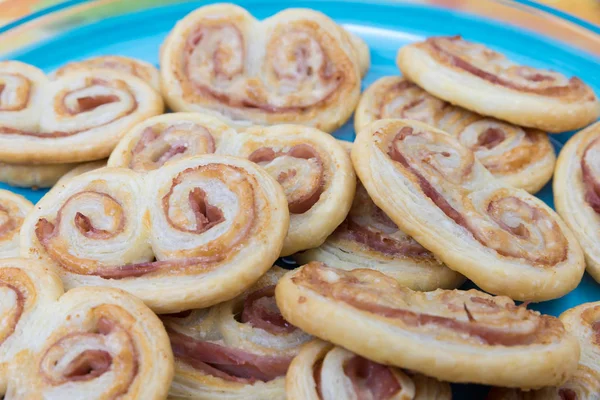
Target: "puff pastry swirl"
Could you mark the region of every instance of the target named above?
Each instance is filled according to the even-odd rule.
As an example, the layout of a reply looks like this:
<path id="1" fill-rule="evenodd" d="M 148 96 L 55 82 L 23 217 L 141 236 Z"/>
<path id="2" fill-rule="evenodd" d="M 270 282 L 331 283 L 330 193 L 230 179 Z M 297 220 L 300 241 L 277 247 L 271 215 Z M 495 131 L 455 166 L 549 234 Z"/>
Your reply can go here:
<path id="1" fill-rule="evenodd" d="M 151 85 L 156 91 L 160 92 L 160 74 L 157 68 L 147 62 L 135 58 L 120 56 L 99 56 L 76 62 L 71 62 L 60 68 L 53 73 L 53 77 L 57 78 L 76 70 L 85 70 L 91 68 L 99 68 L 117 70 L 138 77 Z"/>
<path id="2" fill-rule="evenodd" d="M 19 233 L 25 218 L 33 210 L 33 204 L 23 197 L 7 190 L 0 190 L 0 258 L 18 257 L 20 253 L 20 242 Z"/>
<path id="3" fill-rule="evenodd" d="M 160 95 L 142 80 L 126 73 L 105 69 L 81 68 L 68 72 L 51 82 L 37 68 L 15 61 L 0 62 L 0 142 L 0 160 L 10 163 L 23 164 L 61 164 L 99 159 L 108 156 L 118 141 L 126 131 L 138 122 L 153 115 L 162 113 L 164 107 Z"/>
<path id="4" fill-rule="evenodd" d="M 45 263 L 35 260 L 12 258 L 0 260 L 0 295 L 2 299 L 0 311 L 0 319 L 3 323 L 0 327 L 0 396 L 5 395 L 9 379 L 9 372 L 15 365 L 15 358 L 20 349 L 20 342 L 28 326 L 41 323 L 36 318 L 36 311 L 46 303 L 55 301 L 63 292 L 62 285 L 59 278 Z"/>
<path id="5" fill-rule="evenodd" d="M 512 389 L 498 388 L 492 388 L 487 400 L 597 400 L 600 395 L 600 369 L 598 360 L 600 359 L 600 302 L 581 304 L 565 312 L 559 317 L 567 330 L 578 338 L 581 349 L 581 358 L 577 369 L 570 379 L 560 386 L 544 388 L 537 391 L 526 392 Z"/>
<path id="6" fill-rule="evenodd" d="M 551 179 L 556 159 L 555 154 L 547 134 L 539 130 L 523 128 L 491 118 L 481 116 L 459 107 L 454 106 L 429 94 L 415 84 L 401 77 L 390 77 L 380 78 L 364 92 L 355 113 L 355 127 L 357 132 L 364 126 L 376 120 L 388 118 L 397 118 L 417 120 L 438 128 L 457 138 L 462 145 L 474 151 L 477 158 L 495 177 L 512 186 L 524 189 L 533 194 L 538 191 Z"/>
<path id="7" fill-rule="evenodd" d="M 278 267 L 272 267 L 255 285 L 242 295 L 228 302 L 217 305 L 209 309 L 199 309 L 162 317 L 170 337 L 176 361 L 175 379 L 169 394 L 169 399 L 213 399 L 221 397 L 229 399 L 284 400 L 286 396 L 284 386 L 285 374 L 292 359 L 298 352 L 302 344 L 310 340 L 310 336 L 286 322 L 277 309 L 274 297 L 275 284 L 286 271 Z"/>
<path id="8" fill-rule="evenodd" d="M 247 10 L 232 4 L 218 4 L 201 7 L 178 22 L 163 44 L 160 59 L 163 94 L 170 108 L 176 111 L 197 111 L 217 114 L 240 126 L 298 123 L 315 127 L 330 132 L 342 125 L 351 115 L 358 101 L 360 89 L 362 53 L 355 45 L 356 40 L 325 15 L 309 9 L 287 9 L 263 21 L 257 21 Z"/>
<path id="9" fill-rule="evenodd" d="M 72 289 L 57 300 L 41 305 L 33 321 L 23 330 L 18 347 L 21 351 L 15 356 L 7 391 L 4 398 L 8 400 L 51 398 L 121 399 L 125 400 L 144 399 L 156 400 L 165 399 L 173 376 L 173 357 L 166 332 L 159 319 L 138 299 L 120 290 L 108 288 L 95 288 L 87 287 Z"/>
<path id="10" fill-rule="evenodd" d="M 423 375 L 406 372 L 396 368 L 385 366 L 369 360 L 340 347 L 319 340 L 315 340 L 303 346 L 300 352 L 293 360 L 286 376 L 286 394 L 288 400 L 345 400 L 366 398 L 376 400 L 452 400 L 451 385 Z"/>
<path id="11" fill-rule="evenodd" d="M 553 182 L 553 190 L 556 209 L 563 219 L 572 230 L 582 247 L 586 258 L 587 270 L 595 280 L 600 282 L 600 235 L 598 231 L 600 224 L 600 139 L 600 124 L 597 123 L 578 133 L 569 140 L 559 155 Z"/>
<path id="12" fill-rule="evenodd" d="M 600 103 L 592 89 L 577 77 L 568 78 L 557 72 L 520 65 L 510 60 L 503 55 L 483 45 L 467 41 L 458 36 L 452 37 L 432 37 L 422 42 L 411 44 L 400 49 L 397 59 L 398 65 L 403 74 L 428 92 L 440 98 L 483 115 L 492 116 L 522 126 L 536 128 L 552 133 L 581 128 L 597 119 L 600 114 Z"/>
<path id="13" fill-rule="evenodd" d="M 350 272 L 328 267 L 317 262 L 308 264 L 285 275 L 276 286 L 277 304 L 284 318 L 301 329 L 381 364 L 393 365 L 419 372 L 449 382 L 468 382 L 517 387 L 537 388 L 547 385 L 561 384 L 576 370 L 579 357 L 579 345 L 576 338 L 569 334 L 558 319 L 516 305 L 507 297 L 495 297 L 476 290 L 462 291 L 437 290 L 432 292 L 416 292 L 401 286 L 393 279 L 373 270 L 359 269 Z"/>
<path id="14" fill-rule="evenodd" d="M 321 246 L 294 254 L 294 259 L 302 265 L 312 261 L 320 261 L 347 270 L 362 268 L 374 269 L 394 278 L 401 284 L 415 290 L 433 290 L 439 288 L 456 288 L 464 282 L 463 276 L 445 266 L 431 253 L 397 227 L 382 210 L 375 205 L 362 185 L 358 181 L 356 192 L 350 211 L 345 219 Z M 351 147 L 350 142 L 340 142 L 349 153 Z"/>
<path id="15" fill-rule="evenodd" d="M 60 190 L 51 190 L 27 218 L 21 231 L 21 251 L 24 256 L 48 260 L 56 265 L 67 288 L 82 286 L 108 286 L 121 288 L 139 297 L 156 312 L 176 312 L 190 308 L 205 307 L 233 298 L 251 285 L 269 269 L 280 253 L 290 221 L 283 190 L 266 171 L 249 161 L 228 156 L 206 155 L 177 161 L 146 174 L 139 174 L 128 169 L 106 168 L 85 173 L 64 182 Z"/>
<path id="16" fill-rule="evenodd" d="M 168 161 L 185 158 L 194 155 L 211 153 L 224 154 L 245 158 L 262 166 L 283 188 L 287 198 L 290 215 L 290 226 L 281 255 L 286 256 L 302 250 L 319 246 L 345 218 L 350 208 L 355 189 L 355 176 L 351 162 L 344 148 L 331 136 L 316 129 L 299 125 L 283 125 L 268 127 L 252 127 L 239 134 L 218 118 L 203 114 L 185 113 L 174 113 L 152 118 L 138 125 L 124 137 L 110 157 L 108 166 L 125 167 L 140 171 L 154 170 Z"/>
<path id="17" fill-rule="evenodd" d="M 582 251 L 573 234 L 556 213 L 540 200 L 522 190 L 513 188 L 494 178 L 475 157 L 474 153 L 449 135 L 430 126 L 416 121 L 390 120 L 378 121 L 365 127 L 359 134 L 352 150 L 352 158 L 357 173 L 373 200 L 399 227 L 432 252 L 449 267 L 463 274 L 489 293 L 506 295 L 516 300 L 540 301 L 560 297 L 575 288 L 582 278 L 585 265 Z"/>

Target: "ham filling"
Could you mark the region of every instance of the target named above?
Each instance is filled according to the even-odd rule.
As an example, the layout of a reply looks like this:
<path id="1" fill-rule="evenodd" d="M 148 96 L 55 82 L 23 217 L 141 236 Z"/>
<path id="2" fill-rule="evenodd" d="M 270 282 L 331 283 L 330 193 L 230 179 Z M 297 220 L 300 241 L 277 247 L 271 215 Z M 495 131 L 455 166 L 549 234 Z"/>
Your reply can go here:
<path id="1" fill-rule="evenodd" d="M 199 340 L 175 331 L 168 329 L 170 339 L 174 355 L 181 360 L 206 374 L 210 375 L 229 381 L 249 384 L 259 381 L 267 382 L 285 375 L 293 356 L 265 356 L 211 342 Z M 241 322 L 266 331 L 275 335 L 292 333 L 297 329 L 284 320 L 276 305 L 274 298 L 274 292 L 275 286 L 269 286 L 252 293 L 245 299 L 243 309 L 241 313 Z M 180 317 L 185 318 L 190 313 L 183 313 Z"/>

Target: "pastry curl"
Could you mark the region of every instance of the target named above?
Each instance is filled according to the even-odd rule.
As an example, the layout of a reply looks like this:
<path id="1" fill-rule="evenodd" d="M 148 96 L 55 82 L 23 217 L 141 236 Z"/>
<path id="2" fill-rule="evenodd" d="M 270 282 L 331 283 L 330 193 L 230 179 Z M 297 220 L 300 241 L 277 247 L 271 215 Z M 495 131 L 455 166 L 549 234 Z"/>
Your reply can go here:
<path id="1" fill-rule="evenodd" d="M 483 45 L 467 41 L 458 36 L 451 37 L 431 37 L 424 41 L 408 45 L 400 49 L 397 59 L 398 66 L 405 76 L 433 95 L 440 98 L 483 115 L 490 116 L 522 126 L 536 128 L 553 133 L 581 128 L 597 119 L 600 114 L 600 103 L 592 89 L 577 77 L 568 78 L 557 72 L 520 65 L 510 60 L 503 55 Z"/>
<path id="2" fill-rule="evenodd" d="M 203 114 L 185 113 L 174 113 L 149 119 L 135 127 L 119 144 L 109 159 L 108 166 L 131 168 L 138 171 L 146 171 L 155 169 L 169 161 L 207 153 L 225 154 L 245 158 L 262 166 L 283 188 L 287 198 L 290 215 L 290 226 L 282 252 L 283 257 L 302 250 L 319 246 L 345 218 L 350 208 L 355 189 L 355 176 L 351 162 L 344 148 L 331 136 L 319 130 L 299 125 L 283 125 L 268 127 L 252 127 L 241 133 L 237 133 L 218 118 Z"/>
<path id="3" fill-rule="evenodd" d="M 48 265 L 40 261 L 15 258 L 0 260 L 0 295 L 2 299 L 2 306 L 0 310 L 0 319 L 3 323 L 0 327 L 0 396 L 5 394 L 9 380 L 9 373 L 16 365 L 15 358 L 21 349 L 22 338 L 31 327 L 42 323 L 37 315 L 39 311 L 45 304 L 53 302 L 63 294 L 61 281 Z"/>
<path id="4" fill-rule="evenodd" d="M 35 315 L 35 319 L 23 331 L 18 344 L 19 352 L 13 359 L 13 367 L 10 373 L 6 399 L 40 398 L 135 399 L 165 399 L 173 376 L 173 357 L 166 332 L 159 319 L 140 300 L 118 289 L 85 287 L 71 290 L 54 302 L 46 302 Z"/>
<path id="5" fill-rule="evenodd" d="M 209 115 L 197 113 L 170 113 L 150 118 L 133 127 L 119 143 L 109 158 L 108 165 L 112 167 L 121 167 L 130 168 L 137 171 L 149 171 L 159 168 L 167 162 L 192 156 L 205 154 L 222 153 L 221 149 L 225 143 L 238 140 L 236 131 L 217 118 Z"/>
<path id="6" fill-rule="evenodd" d="M 306 332 L 343 347 L 375 362 L 405 368 L 450 382 L 466 382 L 517 387 L 537 388 L 547 385 L 560 385 L 575 372 L 579 358 L 579 345 L 576 338 L 567 332 L 559 320 L 516 305 L 508 297 L 495 297 L 476 290 L 462 291 L 437 290 L 432 292 L 417 292 L 401 286 L 395 280 L 376 271 L 361 269 L 348 272 L 314 262 L 290 272 L 280 279 L 276 289 L 277 304 L 285 319 Z"/>
<path id="7" fill-rule="evenodd" d="M 239 297 L 208 309 L 199 309 L 162 317 L 170 337 L 176 361 L 175 378 L 169 394 L 169 399 L 212 399 L 221 396 L 231 399 L 282 400 L 286 398 L 284 387 L 285 374 L 292 359 L 298 352 L 301 345 L 310 339 L 309 335 L 292 326 L 283 319 L 276 306 L 274 296 L 275 284 L 286 271 L 278 267 L 273 267 L 251 288 Z"/>
<path id="8" fill-rule="evenodd" d="M 157 68 L 147 62 L 133 58 L 121 56 L 99 56 L 76 62 L 71 62 L 60 68 L 53 73 L 53 78 L 58 78 L 73 71 L 84 70 L 91 68 L 101 68 L 119 71 L 135 76 L 147 82 L 158 92 L 160 92 L 160 74 Z"/>
<path id="9" fill-rule="evenodd" d="M 318 340 L 314 340 L 304 346 L 292 362 L 286 376 L 286 394 L 288 400 L 345 400 L 366 398 L 376 400 L 452 400 L 452 395 L 450 385 L 432 378 L 376 363 L 337 346 Z"/>
<path id="10" fill-rule="evenodd" d="M 308 9 L 291 9 L 285 10 L 261 22 L 257 20 L 244 9 L 231 3 L 203 6 L 180 20 L 163 43 L 160 59 L 163 95 L 172 110 L 208 112 L 222 116 L 239 126 L 297 123 L 314 127 L 330 132 L 342 125 L 351 115 L 358 101 L 361 76 L 361 59 L 354 40 L 338 25 L 323 14 Z"/>
<path id="11" fill-rule="evenodd" d="M 357 181 L 356 193 L 350 211 L 345 219 L 321 246 L 294 254 L 294 259 L 302 265 L 313 261 L 320 261 L 347 270 L 362 268 L 374 269 L 394 278 L 401 284 L 415 290 L 433 290 L 439 288 L 455 288 L 461 285 L 465 279 L 462 275 L 444 266 L 435 256 L 398 228 L 381 209 L 375 205 L 362 185 Z M 338 141 L 349 154 L 352 146 L 350 142 Z"/>
<path id="12" fill-rule="evenodd" d="M 597 400 L 600 393 L 600 369 L 599 365 L 600 353 L 600 342 L 599 338 L 600 328 L 600 302 L 593 302 L 580 305 L 566 311 L 559 317 L 568 332 L 574 335 L 578 338 L 581 349 L 581 356 L 577 371 L 563 384 L 556 387 L 549 387 L 534 391 L 527 392 L 513 389 L 499 388 L 493 388 L 488 395 L 488 400 Z"/>
<path id="13" fill-rule="evenodd" d="M 57 164 L 79 162 L 107 157 L 124 133 L 138 122 L 163 111 L 164 107 L 160 95 L 142 80 L 126 73 L 104 69 L 78 68 L 51 82 L 36 68 L 12 61 L 0 62 L 0 87 L 2 94 L 0 101 L 0 159 L 4 162 L 18 164 Z"/>
<path id="14" fill-rule="evenodd" d="M 474 151 L 477 158 L 495 177 L 512 186 L 524 189 L 532 193 L 539 191 L 552 177 L 556 158 L 554 151 L 547 134 L 539 130 L 524 128 L 494 119 L 481 116 L 441 100 L 429 94 L 415 84 L 401 77 L 389 77 L 380 78 L 364 92 L 355 114 L 355 125 L 357 132 L 363 127 L 379 119 L 396 118 L 417 120 L 431 125 L 448 133 L 457 138 L 462 145 Z"/>
<path id="15" fill-rule="evenodd" d="M 573 232 L 581 245 L 585 254 L 587 270 L 594 279 L 600 282 L 600 236 L 599 232 L 600 224 L 600 141 L 598 137 L 600 130 L 600 124 L 597 123 L 578 133 L 569 140 L 559 155 L 553 182 L 554 203 L 557 211 Z"/>
<path id="16" fill-rule="evenodd" d="M 19 233 L 25 218 L 33 210 L 33 204 L 23 197 L 7 190 L 0 190 L 0 258 L 5 258 L 18 257 L 20 253 L 19 245 L 20 243 Z"/>
<path id="17" fill-rule="evenodd" d="M 449 135 L 421 122 L 389 119 L 378 121 L 362 129 L 352 149 L 352 159 L 357 173 L 374 202 L 404 231 L 433 253 L 449 267 L 462 274 L 490 293 L 506 295 L 516 300 L 542 301 L 562 296 L 575 288 L 582 278 L 584 267 L 583 253 L 572 232 L 553 210 L 541 201 L 524 191 L 513 188 L 493 177 L 475 157 L 474 153 Z"/>
<path id="18" fill-rule="evenodd" d="M 261 168 L 246 160 L 227 156 L 208 155 L 176 161 L 144 175 L 127 169 L 105 168 L 85 173 L 64 182 L 60 189 L 50 191 L 27 218 L 21 231 L 21 251 L 24 256 L 45 259 L 55 264 L 67 288 L 82 286 L 108 286 L 121 288 L 139 297 L 157 312 L 176 312 L 190 308 L 205 307 L 233 298 L 254 283 L 276 260 L 281 250 L 289 219 L 285 196 L 280 186 Z"/>

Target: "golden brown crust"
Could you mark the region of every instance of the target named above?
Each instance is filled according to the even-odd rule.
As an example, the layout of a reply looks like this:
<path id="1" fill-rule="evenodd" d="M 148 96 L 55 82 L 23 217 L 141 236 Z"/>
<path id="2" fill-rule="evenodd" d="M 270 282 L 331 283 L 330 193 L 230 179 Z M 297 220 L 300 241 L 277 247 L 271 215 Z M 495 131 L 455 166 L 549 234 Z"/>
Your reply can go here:
<path id="1" fill-rule="evenodd" d="M 545 204 L 525 191 L 513 188 L 495 179 L 475 157 L 474 153 L 447 134 L 415 120 L 379 120 L 364 128 L 359 134 L 352 150 L 352 159 L 357 173 L 373 200 L 398 226 L 439 257 L 446 265 L 471 279 L 481 288 L 491 293 L 507 295 L 514 299 L 538 301 L 560 297 L 575 288 L 583 275 L 584 261 L 582 252 L 573 234 L 556 213 Z"/>
<path id="2" fill-rule="evenodd" d="M 516 305 L 508 297 L 493 297 L 477 290 L 418 292 L 399 286 L 396 281 L 378 272 L 370 270 L 341 271 L 318 263 L 311 263 L 287 274 L 280 281 L 276 290 L 277 304 L 286 320 L 306 331 L 379 363 L 393 365 L 424 373 L 442 380 L 534 388 L 552 384 L 561 384 L 575 371 L 579 356 L 579 347 L 576 338 L 567 333 L 559 320 Z"/>
<path id="3" fill-rule="evenodd" d="M 361 57 L 357 55 L 356 43 L 334 22 L 319 12 L 303 9 L 287 9 L 261 22 L 242 8 L 231 4 L 216 4 L 202 7 L 189 14 L 176 25 L 163 44 L 160 57 L 163 94 L 172 110 L 179 111 L 200 111 L 219 115 L 240 126 L 297 123 L 311 126 L 330 132 L 342 125 L 350 116 L 358 100 L 360 89 Z"/>
<path id="4" fill-rule="evenodd" d="M 540 390 L 528 392 L 513 389 L 493 388 L 488 395 L 488 400 L 546 400 L 550 399 L 563 400 L 596 400 L 600 391 L 600 369 L 598 361 L 600 357 L 600 342 L 597 337 L 600 332 L 600 302 L 593 302 L 580 305 L 566 311 L 559 317 L 569 332 L 578 338 L 581 349 L 581 358 L 577 369 L 570 379 L 560 386 L 544 388 Z"/>
<path id="5" fill-rule="evenodd" d="M 60 68 L 53 73 L 53 78 L 58 78 L 73 71 L 90 68 L 104 68 L 123 72 L 137 77 L 149 83 L 156 91 L 160 91 L 160 74 L 157 68 L 151 64 L 141 60 L 129 57 L 119 56 L 99 56 L 76 62 L 71 62 Z"/>
<path id="6" fill-rule="evenodd" d="M 454 106 L 429 94 L 415 84 L 401 77 L 389 77 L 380 78 L 364 92 L 355 113 L 355 127 L 358 133 L 362 127 L 380 119 L 390 118 L 413 119 L 429 124 L 450 134 L 458 139 L 460 143 L 474 151 L 477 158 L 495 177 L 512 186 L 524 189 L 533 194 L 538 191 L 551 179 L 556 158 L 548 135 L 539 130 L 523 128 L 491 118 L 481 116 L 459 107 Z"/>
<path id="7" fill-rule="evenodd" d="M 107 157 L 123 134 L 138 122 L 146 118 L 163 112 L 164 106 L 159 94 L 141 79 L 124 72 L 105 69 L 77 68 L 66 72 L 54 81 L 49 82 L 46 76 L 37 68 L 14 61 L 2 61 L 0 65 L 0 84 L 5 94 L 0 105 L 0 159 L 5 162 L 17 164 L 61 164 L 93 160 Z"/>
<path id="8" fill-rule="evenodd" d="M 25 218 L 33 209 L 33 204 L 23 197 L 7 190 L 0 190 L 0 258 L 7 258 L 18 257 L 20 253 L 19 246 L 19 233 Z"/>
<path id="9" fill-rule="evenodd" d="M 455 37 L 432 37 L 423 42 L 412 44 L 400 49 L 397 60 L 398 65 L 403 74 L 430 93 L 445 100 L 483 115 L 488 115 L 520 125 L 555 133 L 580 128 L 594 121 L 600 114 L 600 104 L 592 89 L 576 77 L 570 78 L 553 71 L 538 69 L 514 63 L 501 54 L 482 45 L 469 42 L 455 35 Z"/>
<path id="10" fill-rule="evenodd" d="M 303 347 L 290 366 L 286 378 L 286 395 L 288 400 L 326 400 L 358 398 L 362 395 L 377 400 L 451 400 L 452 396 L 450 385 L 432 378 L 375 363 L 339 347 L 319 340 L 314 340 Z"/>
<path id="11" fill-rule="evenodd" d="M 429 291 L 440 288 L 449 289 L 458 288 L 465 280 L 464 276 L 448 268 L 431 253 L 412 238 L 400 230 L 372 201 L 363 186 L 358 182 L 355 197 L 350 211 L 344 222 L 337 227 L 335 232 L 319 247 L 296 253 L 293 258 L 301 264 L 318 261 L 347 270 L 365 268 L 377 270 L 395 279 L 402 285 L 415 290 Z"/>
<path id="12" fill-rule="evenodd" d="M 127 169 L 105 168 L 88 172 L 66 181 L 57 188 L 50 191 L 27 218 L 21 231 L 21 253 L 29 257 L 45 259 L 56 265 L 67 288 L 83 286 L 104 286 L 117 287 L 135 294 L 157 312 L 175 312 L 191 308 L 205 307 L 233 298 L 255 282 L 270 267 L 280 254 L 289 219 L 285 196 L 278 183 L 256 164 L 238 158 L 215 155 L 206 155 L 176 161 L 150 173 L 140 174 Z"/>
<path id="13" fill-rule="evenodd" d="M 163 315 L 162 318 L 169 333 L 176 360 L 175 378 L 169 394 L 170 399 L 212 399 L 226 395 L 228 399 L 285 400 L 284 378 L 288 365 L 299 350 L 301 345 L 310 339 L 309 335 L 290 325 L 282 318 L 274 302 L 274 285 L 286 271 L 278 267 L 273 267 L 254 285 L 243 294 L 232 300 L 207 309 L 192 310 L 177 314 Z"/>
<path id="14" fill-rule="evenodd" d="M 600 204 L 598 193 L 600 178 L 599 152 L 600 148 L 597 138 L 600 131 L 600 124 L 597 123 L 573 136 L 567 143 L 559 155 L 553 182 L 553 190 L 556 209 L 566 223 L 572 230 L 582 247 L 586 257 L 587 270 L 596 280 L 600 282 L 600 236 L 597 231 L 600 226 Z"/>
<path id="15" fill-rule="evenodd" d="M 148 171 L 170 162 L 192 156 L 211 153 L 224 154 L 245 158 L 260 165 L 282 186 L 287 198 L 290 215 L 290 228 L 285 239 L 282 256 L 319 246 L 345 218 L 350 208 L 355 189 L 355 176 L 349 156 L 343 147 L 330 135 L 316 129 L 300 125 L 283 125 L 268 127 L 251 127 L 240 134 L 220 119 L 209 115 L 196 113 L 173 113 L 151 118 L 133 128 L 119 144 L 109 159 L 109 166 L 131 168 L 137 171 Z"/>

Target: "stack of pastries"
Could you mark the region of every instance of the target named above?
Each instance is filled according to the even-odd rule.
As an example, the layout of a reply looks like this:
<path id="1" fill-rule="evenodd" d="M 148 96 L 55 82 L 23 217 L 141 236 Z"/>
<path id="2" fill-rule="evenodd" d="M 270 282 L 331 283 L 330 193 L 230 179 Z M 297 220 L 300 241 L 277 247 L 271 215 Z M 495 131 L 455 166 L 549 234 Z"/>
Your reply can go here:
<path id="1" fill-rule="evenodd" d="M 370 66 L 367 43 L 316 10 L 287 9 L 261 22 L 240 6 L 220 4 L 201 7 L 177 23 L 160 48 L 160 70 L 142 61 L 119 56 L 102 56 L 68 64 L 47 76 L 35 67 L 14 61 L 0 61 L 0 180 L 23 186 L 53 186 L 36 205 L 9 191 L 0 192 L 0 394 L 5 400 L 50 398 L 123 399 L 335 400 L 452 399 L 451 382 L 491 385 L 487 399 L 598 399 L 600 387 L 600 302 L 578 305 L 557 318 L 528 309 L 528 303 L 560 298 L 578 286 L 586 269 L 600 281 L 600 161 L 600 128 L 593 125 L 575 135 L 556 159 L 548 134 L 585 127 L 600 115 L 600 101 L 582 80 L 518 64 L 485 46 L 456 37 L 435 37 L 400 48 L 396 62 L 403 76 L 382 77 L 360 94 L 361 80 Z M 356 134 L 355 143 L 340 141 L 330 134 L 353 115 Z M 533 195 L 553 177 L 557 213 Z M 274 264 L 287 255 L 301 266 L 289 271 Z M 467 278 L 483 290 L 458 290 Z M 164 115 L 163 100 L 173 112 Z"/>

